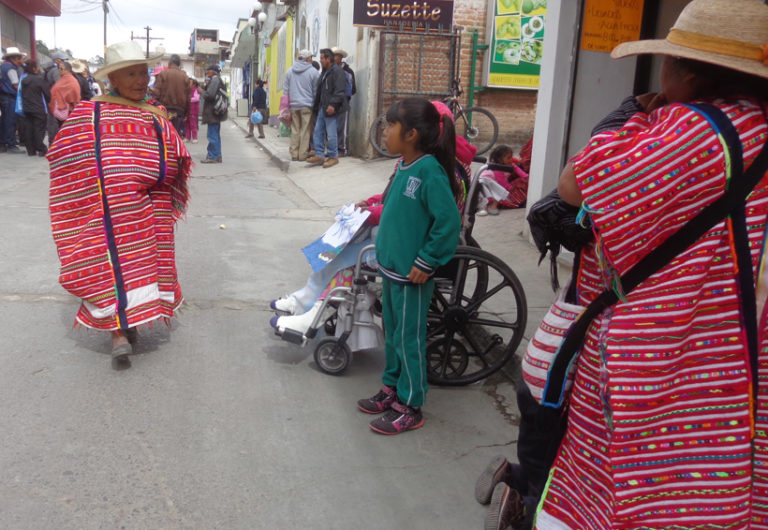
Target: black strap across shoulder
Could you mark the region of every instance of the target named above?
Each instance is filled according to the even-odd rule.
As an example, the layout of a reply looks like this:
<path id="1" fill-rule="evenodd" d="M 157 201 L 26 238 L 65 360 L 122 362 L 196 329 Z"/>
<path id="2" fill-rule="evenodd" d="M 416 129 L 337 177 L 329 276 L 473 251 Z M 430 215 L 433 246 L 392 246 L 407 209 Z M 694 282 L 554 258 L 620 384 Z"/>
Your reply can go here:
<path id="1" fill-rule="evenodd" d="M 745 316 L 754 390 L 757 391 L 757 318 L 755 304 L 754 282 L 746 229 L 744 206 L 747 197 L 764 175 L 768 164 L 768 142 L 764 146 L 747 171 L 743 173 L 743 158 L 740 138 L 731 121 L 723 111 L 711 104 L 692 104 L 687 105 L 703 114 L 718 134 L 722 135 L 729 149 L 731 164 L 731 177 L 728 188 L 724 194 L 703 209 L 690 221 L 642 259 L 620 278 L 621 290 L 626 294 L 666 265 L 729 215 L 732 216 L 735 234 L 740 274 L 739 282 L 743 315 Z M 563 404 L 566 378 L 570 366 L 580 349 L 592 320 L 603 311 L 619 300 L 615 291 L 607 289 L 588 305 L 585 310 L 572 324 L 563 340 L 552 364 L 542 399 L 542 405 L 558 408 Z"/>

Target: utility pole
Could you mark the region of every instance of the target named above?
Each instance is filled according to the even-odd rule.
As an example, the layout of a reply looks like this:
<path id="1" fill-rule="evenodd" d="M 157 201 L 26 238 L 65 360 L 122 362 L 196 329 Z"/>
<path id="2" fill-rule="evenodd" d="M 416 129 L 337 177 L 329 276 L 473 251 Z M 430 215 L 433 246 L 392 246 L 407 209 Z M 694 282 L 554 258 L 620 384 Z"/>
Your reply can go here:
<path id="1" fill-rule="evenodd" d="M 108 5 L 108 0 L 102 0 L 102 5 L 104 14 L 103 27 L 103 43 L 104 47 L 103 52 L 103 56 L 106 62 L 107 37 L 107 15 L 109 11 Z"/>
<path id="2" fill-rule="evenodd" d="M 133 30 L 131 33 L 131 40 L 146 40 L 146 57 L 149 58 L 149 48 L 151 40 L 163 40 L 163 37 L 150 37 L 149 35 L 152 28 L 147 26 L 142 29 L 146 30 L 146 37 L 133 36 Z"/>

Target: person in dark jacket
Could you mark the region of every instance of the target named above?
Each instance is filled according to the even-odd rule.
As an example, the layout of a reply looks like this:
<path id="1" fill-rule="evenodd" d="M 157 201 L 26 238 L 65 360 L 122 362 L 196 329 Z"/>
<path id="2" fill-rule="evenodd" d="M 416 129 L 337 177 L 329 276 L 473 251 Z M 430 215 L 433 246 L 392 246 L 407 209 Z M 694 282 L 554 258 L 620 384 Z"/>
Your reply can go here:
<path id="1" fill-rule="evenodd" d="M 19 80 L 19 68 L 22 64 L 25 55 L 17 47 L 8 47 L 2 57 L 2 62 L 0 66 L 0 152 L 8 152 L 17 154 L 22 152 L 17 145 L 16 136 L 17 125 L 16 121 L 15 106 Z"/>
<path id="2" fill-rule="evenodd" d="M 45 156 L 47 149 L 43 141 L 46 131 L 47 107 L 51 98 L 49 86 L 41 74 L 35 61 L 30 60 L 25 63 L 24 68 L 27 75 L 21 80 L 19 88 L 21 92 L 24 112 L 24 123 L 25 145 L 28 156 Z"/>
<path id="3" fill-rule="evenodd" d="M 335 47 L 331 48 L 334 53 L 335 64 L 344 71 L 346 80 L 345 93 L 347 101 L 347 108 L 346 112 L 342 113 L 337 117 L 338 124 L 338 146 L 339 156 L 348 156 L 348 135 L 351 104 L 351 98 L 356 92 L 356 84 L 354 72 L 348 64 L 342 60 L 348 57 L 347 51 L 340 48 Z"/>
<path id="4" fill-rule="evenodd" d="M 81 100 L 90 100 L 92 96 L 91 92 L 90 83 L 88 82 L 87 75 L 88 67 L 86 62 L 80 59 L 76 59 L 71 62 L 72 72 L 80 87 L 81 96 L 80 97 Z"/>
<path id="5" fill-rule="evenodd" d="M 266 107 L 267 105 L 267 95 L 264 86 L 264 80 L 256 80 L 256 87 L 253 92 L 252 105 L 252 112 L 258 110 L 261 114 L 263 118 L 262 122 L 256 125 L 258 128 L 259 134 L 258 138 L 265 138 L 263 128 L 263 122 L 267 115 Z M 249 127 L 249 131 L 245 138 L 253 137 L 253 133 L 254 125 L 250 118 L 248 121 Z"/>
<path id="6" fill-rule="evenodd" d="M 307 162 L 313 165 L 321 165 L 326 169 L 339 163 L 338 157 L 337 116 L 347 110 L 347 99 L 345 94 L 346 84 L 346 77 L 343 70 L 334 63 L 334 55 L 331 49 L 321 49 L 320 56 L 323 71 L 320 76 L 313 109 L 317 115 L 317 119 L 314 131 L 313 140 L 315 155 L 307 159 Z"/>
<path id="7" fill-rule="evenodd" d="M 220 131 L 220 125 L 222 121 L 226 121 L 229 113 L 217 114 L 214 111 L 216 95 L 220 88 L 226 90 L 224 84 L 219 75 L 219 67 L 214 64 L 207 67 L 206 72 L 206 82 L 201 94 L 203 102 L 202 123 L 207 124 L 207 138 L 208 142 L 206 158 L 201 161 L 203 163 L 222 163 L 222 151 Z"/>

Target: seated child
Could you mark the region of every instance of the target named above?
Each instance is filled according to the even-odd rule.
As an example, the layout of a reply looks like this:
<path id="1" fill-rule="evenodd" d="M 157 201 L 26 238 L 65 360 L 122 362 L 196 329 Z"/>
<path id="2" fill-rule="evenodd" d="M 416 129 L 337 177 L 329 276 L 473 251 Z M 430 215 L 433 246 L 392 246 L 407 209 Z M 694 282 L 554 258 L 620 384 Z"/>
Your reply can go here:
<path id="1" fill-rule="evenodd" d="M 507 145 L 499 145 L 492 150 L 489 159 L 490 163 L 502 164 L 510 167 L 511 172 L 488 169 L 479 175 L 480 190 L 479 197 L 480 202 L 477 212 L 478 216 L 491 215 L 498 215 L 499 207 L 508 208 L 519 208 L 525 206 L 527 196 L 528 180 L 528 174 L 520 166 L 520 159 L 516 158 L 511 147 Z"/>

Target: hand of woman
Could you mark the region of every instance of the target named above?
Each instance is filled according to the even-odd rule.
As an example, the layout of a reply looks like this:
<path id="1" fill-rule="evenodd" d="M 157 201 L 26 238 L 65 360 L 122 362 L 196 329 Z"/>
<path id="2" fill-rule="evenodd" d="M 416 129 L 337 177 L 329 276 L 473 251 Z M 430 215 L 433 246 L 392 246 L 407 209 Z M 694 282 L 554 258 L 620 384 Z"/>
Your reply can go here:
<path id="1" fill-rule="evenodd" d="M 663 106 L 667 104 L 666 96 L 662 93 L 646 93 L 635 97 L 637 101 L 643 108 L 646 113 L 650 113 L 654 110 Z"/>
<path id="2" fill-rule="evenodd" d="M 355 204 L 355 208 L 361 208 L 359 209 L 364 210 L 368 209 L 369 205 L 368 205 L 367 201 L 363 200 Z"/>

